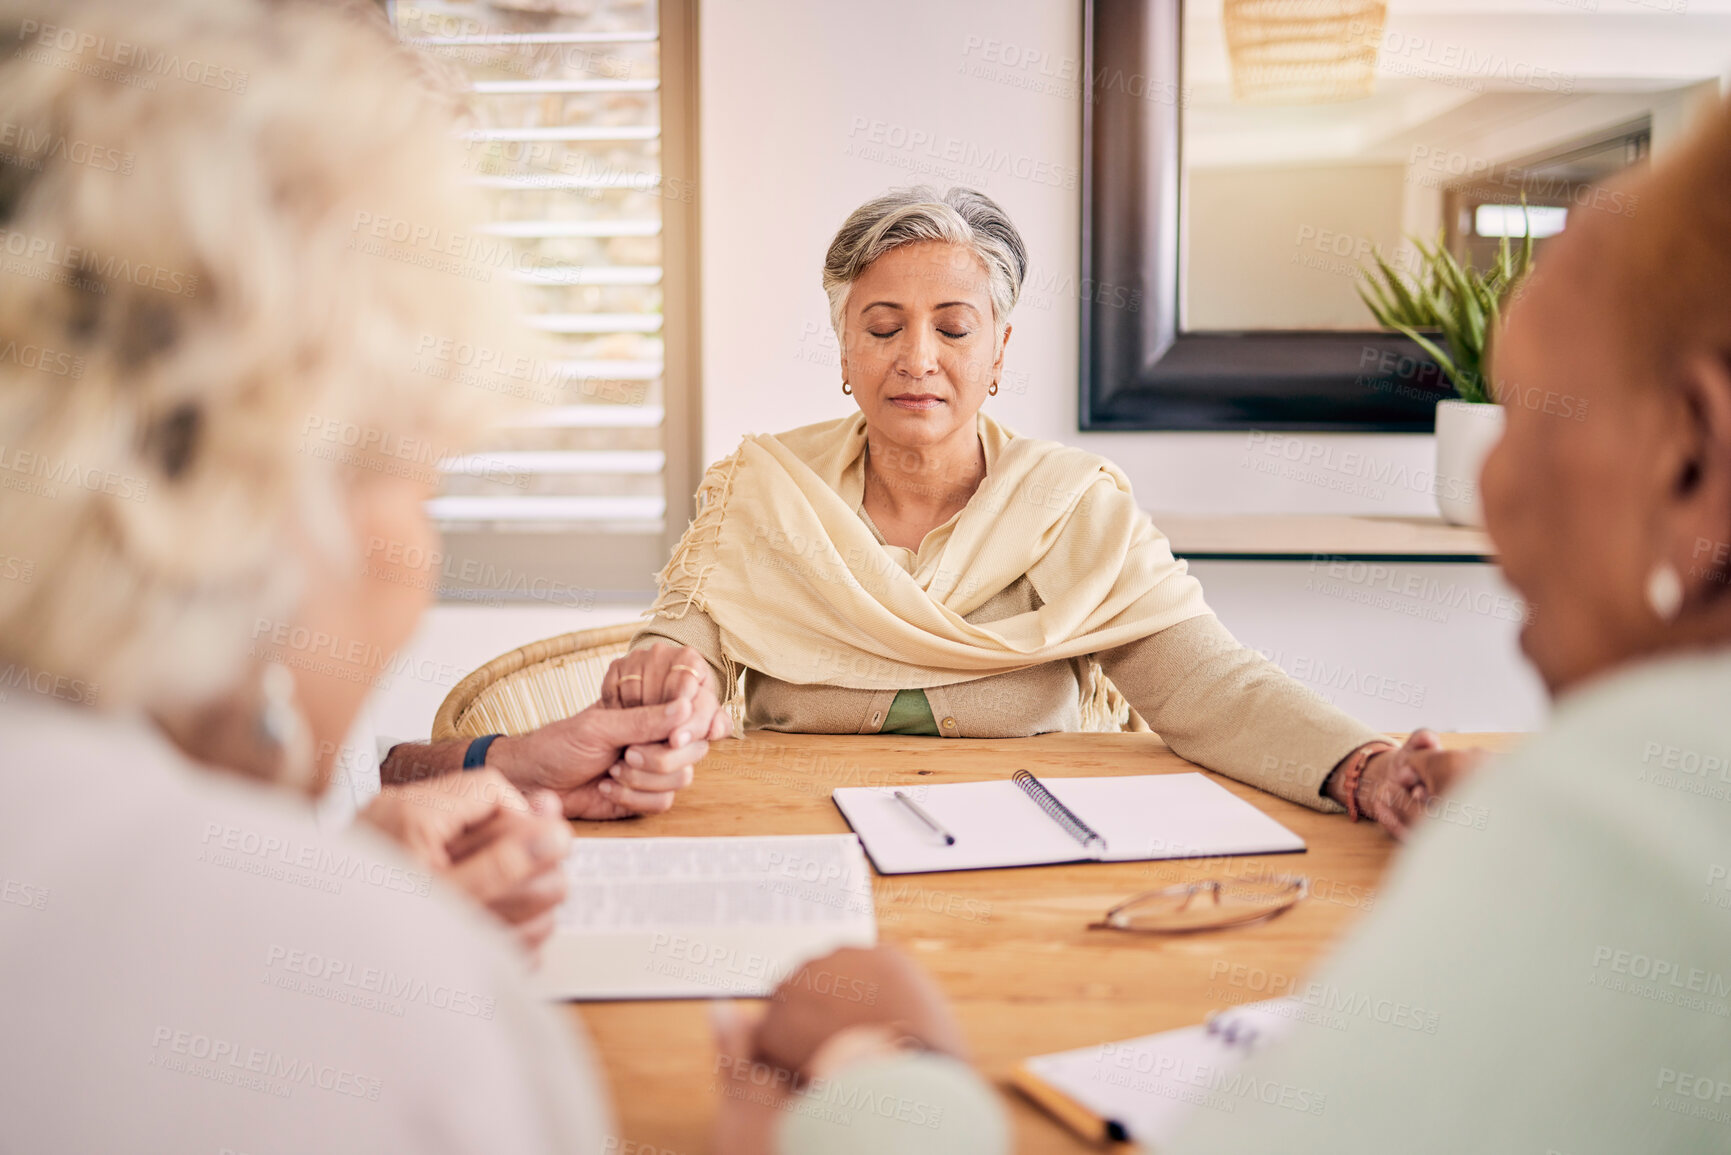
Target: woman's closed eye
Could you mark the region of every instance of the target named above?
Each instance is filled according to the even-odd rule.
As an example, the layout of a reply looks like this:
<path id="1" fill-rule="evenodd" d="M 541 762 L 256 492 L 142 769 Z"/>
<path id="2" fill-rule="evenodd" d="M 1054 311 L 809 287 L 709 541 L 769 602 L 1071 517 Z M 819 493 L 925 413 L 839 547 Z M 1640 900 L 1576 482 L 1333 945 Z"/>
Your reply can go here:
<path id="1" fill-rule="evenodd" d="M 973 335 L 973 329 L 938 329 L 938 335 L 957 341 Z M 881 341 L 886 341 L 902 330 L 902 326 L 898 326 L 891 329 L 869 329 L 865 331 Z"/>
<path id="2" fill-rule="evenodd" d="M 960 340 L 971 335 L 970 331 L 952 331 L 939 328 L 938 332 L 942 335 L 953 340 Z M 896 336 L 901 332 L 901 327 L 882 331 L 868 331 L 873 338 L 886 339 Z"/>

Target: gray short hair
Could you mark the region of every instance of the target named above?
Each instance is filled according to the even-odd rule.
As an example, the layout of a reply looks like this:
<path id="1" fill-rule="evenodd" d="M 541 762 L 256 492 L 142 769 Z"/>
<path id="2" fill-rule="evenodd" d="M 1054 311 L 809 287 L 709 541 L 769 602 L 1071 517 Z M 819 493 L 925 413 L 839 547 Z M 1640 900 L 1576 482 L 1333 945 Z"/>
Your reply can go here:
<path id="1" fill-rule="evenodd" d="M 845 345 L 843 315 L 851 286 L 873 262 L 892 250 L 910 243 L 940 241 L 962 246 L 974 253 L 988 270 L 996 339 L 1000 341 L 1025 279 L 1027 264 L 1026 247 L 1017 229 L 997 203 L 983 193 L 958 186 L 940 195 L 927 185 L 892 190 L 869 201 L 850 214 L 829 245 L 823 265 L 823 286 L 830 302 L 831 322 L 839 341 Z"/>

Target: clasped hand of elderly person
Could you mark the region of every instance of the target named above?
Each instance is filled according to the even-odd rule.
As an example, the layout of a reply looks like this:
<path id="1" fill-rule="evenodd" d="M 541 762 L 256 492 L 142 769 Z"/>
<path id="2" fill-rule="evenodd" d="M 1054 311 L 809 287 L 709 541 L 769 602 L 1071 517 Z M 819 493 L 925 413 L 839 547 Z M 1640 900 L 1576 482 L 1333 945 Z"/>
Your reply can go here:
<path id="1" fill-rule="evenodd" d="M 519 737 L 499 737 L 487 748 L 485 767 L 465 773 L 445 764 L 468 748 L 467 740 L 394 748 L 384 767 L 385 786 L 360 817 L 392 838 L 431 870 L 459 886 L 503 921 L 532 955 L 553 930 L 555 909 L 569 889 L 562 865 L 572 835 L 563 818 L 610 819 L 668 810 L 677 791 L 689 785 L 710 740 L 730 734 L 728 714 L 718 704 L 712 672 L 696 652 L 665 645 L 641 650 L 613 664 L 605 678 L 602 701 L 575 715 Z"/>
<path id="2" fill-rule="evenodd" d="M 1457 782 L 1473 773 L 1484 762 L 1485 752 L 1479 749 L 1444 750 L 1439 737 L 1427 728 L 1413 731 L 1401 746 L 1388 744 L 1370 754 L 1352 786 L 1353 798 L 1347 797 L 1350 758 L 1334 771 L 1325 782 L 1326 795 L 1359 816 L 1377 821 L 1389 834 L 1403 839 L 1429 811 L 1430 806 Z"/>
<path id="3" fill-rule="evenodd" d="M 360 814 L 360 819 L 384 833 L 425 866 L 468 893 L 512 929 L 521 945 L 533 955 L 553 930 L 555 910 L 569 888 L 561 865 L 573 836 L 560 815 L 560 799 L 550 791 L 535 791 L 526 796 L 494 769 L 447 775 L 384 788 Z"/>
<path id="4" fill-rule="evenodd" d="M 688 679 L 669 681 L 660 698 L 652 702 L 609 701 L 604 688 L 603 700 L 578 714 L 515 738 L 500 738 L 489 750 L 488 765 L 497 765 L 508 779 L 526 789 L 549 789 L 561 797 L 567 818 L 610 819 L 664 812 L 672 806 L 675 794 L 693 781 L 695 764 L 706 755 L 709 741 L 730 734 L 726 712 L 720 708 L 712 685 Z"/>
<path id="5" fill-rule="evenodd" d="M 912 1046 L 966 1061 L 965 1039 L 953 1012 L 930 977 L 901 951 L 882 945 L 871 949 L 845 948 L 806 963 L 777 989 L 760 1012 L 721 1002 L 711 1011 L 718 1053 L 716 1067 L 723 1088 L 713 1144 L 720 1155 L 767 1155 L 777 1149 L 776 1138 L 798 1090 L 853 1063 Z"/>
<path id="6" fill-rule="evenodd" d="M 523 735 L 497 738 L 486 750 L 485 764 L 522 791 L 549 791 L 559 799 L 562 815 L 571 819 L 604 820 L 664 812 L 672 806 L 676 792 L 691 784 L 696 763 L 707 754 L 708 742 L 731 734 L 729 716 L 720 706 L 713 676 L 700 655 L 673 646 L 656 646 L 617 660 L 605 676 L 602 701 L 574 715 Z M 466 739 L 428 744 L 403 744 L 391 749 L 380 771 L 385 783 L 409 782 L 458 771 L 469 743 Z M 620 674 L 626 675 L 627 694 L 619 693 Z M 649 685 L 649 697 L 639 687 Z"/>

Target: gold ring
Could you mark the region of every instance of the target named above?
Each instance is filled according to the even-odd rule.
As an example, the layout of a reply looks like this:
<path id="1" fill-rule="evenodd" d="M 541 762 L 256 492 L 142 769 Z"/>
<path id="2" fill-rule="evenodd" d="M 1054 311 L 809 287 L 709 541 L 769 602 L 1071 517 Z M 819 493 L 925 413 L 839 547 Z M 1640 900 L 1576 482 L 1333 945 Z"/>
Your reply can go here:
<path id="1" fill-rule="evenodd" d="M 641 681 L 643 677 L 641 674 L 630 674 L 619 676 L 618 681 L 637 680 Z"/>
<path id="2" fill-rule="evenodd" d="M 678 670 L 683 670 L 689 673 L 693 676 L 701 679 L 702 675 L 698 670 L 687 664 L 679 663 L 671 666 L 669 671 Z"/>

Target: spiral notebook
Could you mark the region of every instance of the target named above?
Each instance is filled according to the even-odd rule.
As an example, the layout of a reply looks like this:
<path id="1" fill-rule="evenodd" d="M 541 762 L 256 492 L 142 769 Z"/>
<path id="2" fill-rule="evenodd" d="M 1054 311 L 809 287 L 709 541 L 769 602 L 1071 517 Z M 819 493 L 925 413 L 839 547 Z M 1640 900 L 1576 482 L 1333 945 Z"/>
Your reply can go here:
<path id="1" fill-rule="evenodd" d="M 1011 1081 L 1022 1093 L 1089 1140 L 1133 1141 L 1157 1152 L 1169 1143 L 1198 1109 L 1246 1110 L 1266 1101 L 1269 1088 L 1239 1074 L 1237 1068 L 1254 1052 L 1290 1033 L 1311 1012 L 1297 999 L 1276 999 L 1219 1012 L 1204 1025 L 1030 1058 L 1013 1071 Z M 1309 1088 L 1279 1086 L 1276 1091 L 1281 1107 L 1319 1115 L 1326 1108 L 1326 1096 Z"/>
<path id="2" fill-rule="evenodd" d="M 1100 861 L 1128 861 L 1302 852 L 1306 845 L 1299 836 L 1200 773 L 1102 777 L 1036 777 L 1023 769 L 1009 779 L 896 788 L 859 787 L 835 789 L 833 800 L 860 839 L 877 872 L 885 875 Z"/>

